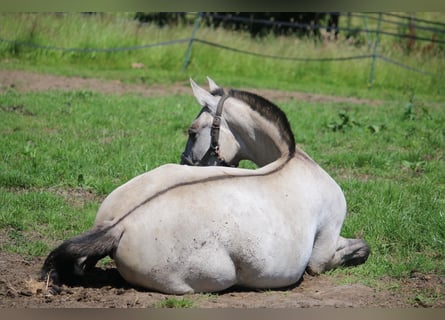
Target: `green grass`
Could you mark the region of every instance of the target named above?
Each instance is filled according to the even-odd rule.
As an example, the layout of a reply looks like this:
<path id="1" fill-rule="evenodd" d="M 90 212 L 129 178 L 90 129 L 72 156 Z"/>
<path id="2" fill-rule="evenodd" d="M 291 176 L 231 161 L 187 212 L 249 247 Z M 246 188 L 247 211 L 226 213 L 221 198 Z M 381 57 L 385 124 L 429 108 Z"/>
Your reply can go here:
<path id="1" fill-rule="evenodd" d="M 46 189 L 38 190 L 22 188 L 9 188 L 2 185 L 0 188 L 0 202 L 2 210 L 0 214 L 0 228 L 6 237 L 1 249 L 21 254 L 25 256 L 42 256 L 48 253 L 56 244 L 59 240 L 74 236 L 84 231 L 92 224 L 99 204 L 95 202 L 88 202 L 81 206 L 73 206 L 62 197 L 57 195 L 52 189 Z"/>
<path id="2" fill-rule="evenodd" d="M 156 308 L 192 308 L 195 306 L 194 302 L 187 298 L 181 298 L 171 297 L 163 300 L 155 305 Z"/>
<path id="3" fill-rule="evenodd" d="M 128 96 L 120 97 L 108 97 L 87 91 L 19 95 L 15 92 L 10 91 L 2 96 L 2 133 L 4 137 L 2 160 L 2 174 L 1 183 L 6 186 L 37 187 L 57 185 L 73 187 L 92 187 L 104 194 L 108 193 L 122 181 L 167 162 L 178 162 L 177 154 L 182 151 L 184 135 L 189 121 L 199 109 L 190 98 L 182 99 L 173 96 L 168 98 L 150 99 Z M 158 152 L 163 149 L 170 152 Z"/>

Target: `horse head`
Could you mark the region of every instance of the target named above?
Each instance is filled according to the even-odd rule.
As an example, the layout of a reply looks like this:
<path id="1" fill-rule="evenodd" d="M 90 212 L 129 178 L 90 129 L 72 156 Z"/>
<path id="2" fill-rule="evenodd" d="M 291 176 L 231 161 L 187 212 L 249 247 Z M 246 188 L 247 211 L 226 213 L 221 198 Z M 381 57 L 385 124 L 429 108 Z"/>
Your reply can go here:
<path id="1" fill-rule="evenodd" d="M 224 104 L 228 96 L 224 94 L 224 90 L 220 87 L 211 79 L 207 77 L 209 84 L 210 92 L 200 87 L 190 78 L 191 86 L 195 97 L 202 108 L 200 112 L 188 129 L 188 139 L 185 150 L 181 157 L 181 164 L 205 166 L 212 166 L 216 165 L 231 166 L 237 167 L 240 160 L 240 147 L 235 136 L 230 129 L 226 120 L 222 115 Z"/>
<path id="2" fill-rule="evenodd" d="M 269 101 L 255 94 L 232 89 L 227 92 L 207 76 L 210 91 L 203 89 L 190 79 L 192 89 L 195 97 L 202 108 L 200 112 L 189 128 L 189 136 L 185 150 L 181 157 L 181 164 L 204 166 L 222 165 L 229 166 L 237 166 L 241 160 L 250 160 L 259 166 L 263 166 L 276 160 L 285 154 L 292 153 L 295 149 L 295 141 L 288 121 L 283 111 Z"/>

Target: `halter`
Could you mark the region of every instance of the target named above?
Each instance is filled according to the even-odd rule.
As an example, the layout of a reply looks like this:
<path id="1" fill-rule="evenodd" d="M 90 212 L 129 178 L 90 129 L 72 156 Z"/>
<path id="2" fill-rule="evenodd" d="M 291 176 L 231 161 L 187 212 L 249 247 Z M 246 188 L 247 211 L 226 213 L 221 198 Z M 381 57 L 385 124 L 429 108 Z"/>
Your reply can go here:
<path id="1" fill-rule="evenodd" d="M 217 157 L 216 166 L 231 166 L 222 158 L 220 154 L 219 143 L 219 138 L 221 119 L 223 108 L 224 103 L 229 96 L 230 95 L 224 94 L 219 101 L 217 107 L 215 115 L 212 124 L 210 134 L 211 139 L 209 148 L 201 160 L 194 162 L 188 157 L 186 157 L 183 153 L 181 157 L 183 162 L 188 165 L 201 166 L 207 166 L 206 162 L 212 157 Z"/>

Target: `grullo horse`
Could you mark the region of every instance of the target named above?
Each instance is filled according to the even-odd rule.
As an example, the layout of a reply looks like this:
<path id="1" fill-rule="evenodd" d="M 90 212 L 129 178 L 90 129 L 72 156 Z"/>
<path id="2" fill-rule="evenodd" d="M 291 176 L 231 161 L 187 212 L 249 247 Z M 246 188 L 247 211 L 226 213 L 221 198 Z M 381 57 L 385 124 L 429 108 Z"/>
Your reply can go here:
<path id="1" fill-rule="evenodd" d="M 342 191 L 335 181 L 305 153 L 296 147 L 293 134 L 285 114 L 271 102 L 254 94 L 233 90 L 226 94 L 212 80 L 213 94 L 201 88 L 191 81 L 194 94 L 203 108 L 189 130 L 190 136 L 182 160 L 187 164 L 210 165 L 205 167 L 167 164 L 133 178 L 109 194 L 99 208 L 94 224 L 90 230 L 63 242 L 48 255 L 41 270 L 41 277 L 57 283 L 71 283 L 95 265 L 102 258 L 108 255 L 115 260 L 117 269 L 124 279 L 133 285 L 171 294 L 220 291 L 235 285 L 251 288 L 279 288 L 296 283 L 306 270 L 313 275 L 343 265 L 355 265 L 365 262 L 369 253 L 368 245 L 362 239 L 347 239 L 339 235 L 346 212 L 346 202 Z M 262 167 L 254 170 L 235 168 L 221 165 L 237 165 L 239 160 L 245 158 L 253 161 Z"/>

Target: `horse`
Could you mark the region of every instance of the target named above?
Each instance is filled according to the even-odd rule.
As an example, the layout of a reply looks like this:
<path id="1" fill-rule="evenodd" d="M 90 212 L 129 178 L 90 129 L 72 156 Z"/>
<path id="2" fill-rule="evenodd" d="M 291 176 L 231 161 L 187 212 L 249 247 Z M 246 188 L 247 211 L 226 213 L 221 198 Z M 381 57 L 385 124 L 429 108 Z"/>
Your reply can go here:
<path id="1" fill-rule="evenodd" d="M 103 257 L 111 256 L 121 276 L 132 285 L 168 294 L 185 294 L 199 292 L 218 292 L 234 286 L 255 289 L 270 289 L 287 287 L 298 282 L 306 271 L 311 274 L 318 274 L 343 265 L 356 265 L 365 262 L 369 254 L 369 247 L 363 239 L 347 239 L 339 236 L 346 212 L 346 201 L 340 188 L 334 180 L 306 154 L 296 147 L 292 131 L 285 115 L 277 106 L 258 96 L 240 91 L 233 91 L 228 95 L 207 92 L 191 80 L 192 90 L 203 108 L 189 130 L 190 137 L 186 149 L 194 151 L 182 158 L 192 161 L 198 156 L 198 163 L 207 154 L 206 166 L 189 166 L 178 164 L 166 164 L 135 177 L 112 191 L 101 204 L 91 229 L 65 241 L 49 253 L 41 269 L 41 278 L 59 284 L 74 284 Z M 242 157 L 252 158 L 262 167 L 253 170 L 233 167 L 224 161 L 234 164 Z M 209 153 L 193 142 L 211 133 L 213 138 L 208 138 Z M 258 143 L 255 147 L 248 144 L 248 140 Z M 217 144 L 213 149 L 210 144 L 216 140 Z M 214 90 L 221 91 L 213 82 Z"/>

